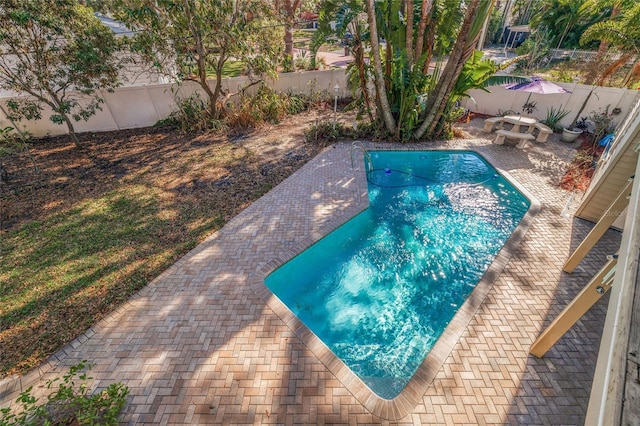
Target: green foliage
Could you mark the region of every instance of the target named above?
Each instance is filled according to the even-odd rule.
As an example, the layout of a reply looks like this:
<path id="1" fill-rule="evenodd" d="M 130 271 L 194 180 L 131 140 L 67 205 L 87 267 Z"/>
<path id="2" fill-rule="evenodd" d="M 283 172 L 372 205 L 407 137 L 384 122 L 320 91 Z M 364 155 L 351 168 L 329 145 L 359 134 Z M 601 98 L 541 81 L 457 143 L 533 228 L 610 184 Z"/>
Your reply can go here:
<path id="1" fill-rule="evenodd" d="M 198 93 L 188 96 L 187 98 L 176 98 L 177 110 L 173 111 L 167 119 L 161 121 L 156 125 L 173 125 L 186 132 L 200 132 L 210 130 L 221 130 L 224 126 L 220 120 L 212 119 L 207 106 Z"/>
<path id="2" fill-rule="evenodd" d="M 485 46 L 492 44 L 500 44 L 501 41 L 500 38 L 502 31 L 502 11 L 497 7 L 493 9 L 493 10 L 490 16 L 489 22 L 487 26 L 487 36 L 485 40 Z"/>
<path id="3" fill-rule="evenodd" d="M 118 83 L 122 62 L 116 55 L 123 47 L 111 31 L 96 18 L 91 10 L 74 0 L 7 0 L 0 9 L 0 88 L 19 92 L 29 97 L 13 99 L 7 105 L 12 120 L 29 119 L 36 120 L 41 118 L 46 104 L 51 110 L 50 120 L 58 124 L 66 124 L 72 137 L 77 141 L 71 120 L 86 120 L 98 110 L 102 101 L 97 90 L 112 90 Z"/>
<path id="4" fill-rule="evenodd" d="M 266 122 L 275 124 L 281 121 L 286 115 L 295 114 L 307 110 L 310 104 L 308 99 L 298 95 L 278 93 L 263 84 L 259 89 L 256 94 L 250 96 L 242 95 L 238 104 L 229 115 L 228 123 L 230 127 L 240 129 L 253 128 Z"/>
<path id="5" fill-rule="evenodd" d="M 311 98 L 298 95 L 277 92 L 262 84 L 254 95 L 248 95 L 242 92 L 236 105 L 230 101 L 227 106 L 227 112 L 223 119 L 211 119 L 207 103 L 197 93 L 185 98 L 180 98 L 176 100 L 178 108 L 167 118 L 156 123 L 157 126 L 170 125 L 175 126 L 186 132 L 222 131 L 229 128 L 236 129 L 246 129 L 256 127 L 267 122 L 274 124 L 278 123 L 287 115 L 297 114 L 307 110 L 311 103 Z"/>
<path id="6" fill-rule="evenodd" d="M 578 74 L 574 72 L 573 73 L 565 68 L 554 69 L 549 71 L 549 74 L 552 80 L 559 82 L 563 82 L 568 83 L 574 82 Z"/>
<path id="7" fill-rule="evenodd" d="M 295 59 L 295 69 L 298 70 L 311 70 L 311 60 L 310 56 L 308 52 L 304 50 L 303 49 Z"/>
<path id="8" fill-rule="evenodd" d="M 27 132 L 19 133 L 12 127 L 9 126 L 4 128 L 0 128 L 0 181 L 7 180 L 9 179 L 8 171 L 3 168 L 2 161 L 3 157 L 12 154 L 24 154 L 31 163 L 34 171 L 38 171 L 35 161 L 29 150 L 29 140 L 30 136 Z"/>
<path id="9" fill-rule="evenodd" d="M 340 139 L 349 138 L 354 138 L 354 133 L 353 129 L 350 129 L 340 122 L 333 123 L 335 122 L 326 120 L 317 123 L 308 128 L 305 132 L 306 141 L 312 143 L 333 143 Z"/>
<path id="10" fill-rule="evenodd" d="M 332 120 L 324 120 L 316 123 L 308 128 L 304 133 L 307 142 L 313 143 L 330 144 L 342 139 L 354 139 L 387 140 L 388 136 L 384 128 L 380 122 L 359 122 L 351 126 L 339 121 L 334 123 Z"/>
<path id="11" fill-rule="evenodd" d="M 541 67 L 547 63 L 551 47 L 550 42 L 550 37 L 548 31 L 543 30 L 539 30 L 535 32 L 516 49 L 516 53 L 520 59 L 517 62 L 517 70 L 524 72 Z"/>
<path id="12" fill-rule="evenodd" d="M 241 61 L 246 64 L 248 73 L 262 74 L 274 70 L 278 49 L 274 45 L 273 32 L 267 29 L 273 23 L 269 19 L 270 10 L 264 2 L 257 0 L 238 2 L 231 0 L 201 1 L 195 0 L 165 0 L 154 2 L 143 0 L 110 0 L 110 10 L 117 19 L 139 30 L 131 41 L 132 48 L 150 63 L 162 71 L 172 74 L 177 74 L 180 79 L 196 81 L 207 95 L 211 119 L 218 119 L 224 111 L 219 102 L 222 91 L 221 82 L 224 64 L 231 59 Z M 206 77 L 210 69 L 217 78 L 214 87 L 210 88 Z"/>
<path id="13" fill-rule="evenodd" d="M 19 133 L 12 127 L 8 126 L 9 127 L 0 128 L 0 159 L 5 155 L 20 151 L 26 148 L 26 138 Z"/>
<path id="14" fill-rule="evenodd" d="M 482 60 L 483 52 L 475 50 L 470 59 L 464 65 L 462 71 L 453 88 L 450 100 L 452 104 L 463 98 L 468 96 L 468 91 L 474 89 L 481 89 L 487 91 L 486 84 L 491 81 L 494 84 L 503 84 L 502 80 L 499 82 L 490 78 L 501 68 L 492 61 L 487 59 Z M 506 77 L 508 80 L 512 77 Z"/>
<path id="15" fill-rule="evenodd" d="M 522 108 L 522 112 L 529 115 L 536 111 L 537 111 L 537 102 L 528 100 L 523 104 Z"/>
<path id="16" fill-rule="evenodd" d="M 590 26 L 585 30 L 580 39 L 580 44 L 585 45 L 594 41 L 602 41 L 607 42 L 624 52 L 635 58 L 633 67 L 636 67 L 640 50 L 640 3 L 636 3 L 632 5 L 622 2 L 619 6 L 627 6 L 626 10 L 622 10 L 618 15 L 594 24 Z M 622 86 L 629 86 L 635 73 L 631 72 L 622 81 Z M 613 69 L 618 68 L 624 64 L 619 62 L 609 69 L 609 74 L 613 74 Z"/>
<path id="17" fill-rule="evenodd" d="M 588 138 L 591 142 L 595 143 L 599 141 L 607 134 L 613 132 L 615 127 L 613 123 L 613 114 L 609 112 L 609 105 L 604 110 L 592 111 L 586 119 L 589 124 L 587 134 L 589 135 Z"/>
<path id="18" fill-rule="evenodd" d="M 432 76 L 422 73 L 422 63 L 409 69 L 406 51 L 401 50 L 396 55 L 391 65 L 391 74 L 389 88 L 387 94 L 393 115 L 398 124 L 400 139 L 402 141 L 408 141 L 412 136 L 413 131 L 420 123 L 420 116 L 424 109 L 424 100 L 422 94 L 427 92 Z"/>
<path id="19" fill-rule="evenodd" d="M 318 50 L 323 44 L 332 43 L 343 38 L 348 31 L 352 34 L 361 34 L 364 30 L 364 22 L 360 19 L 360 15 L 364 12 L 364 7 L 361 1 L 355 0 L 326 0 L 320 9 L 318 21 L 318 28 L 314 33 L 310 42 L 311 60 L 311 66 L 314 67 L 316 54 Z"/>
<path id="20" fill-rule="evenodd" d="M 453 47 L 457 38 L 459 29 L 464 16 L 464 10 L 460 6 L 459 0 L 441 0 L 433 3 L 433 22 L 437 22 L 436 31 L 437 36 L 435 41 L 434 52 L 436 56 L 446 55 Z"/>
<path id="21" fill-rule="evenodd" d="M 82 361 L 71 367 L 68 373 L 63 376 L 62 382 L 56 379 L 47 382 L 47 389 L 55 388 L 55 392 L 48 395 L 46 402 L 42 403 L 31 394 L 32 387 L 21 393 L 16 402 L 20 405 L 21 410 L 15 414 L 11 408 L 1 409 L 0 425 L 4 426 L 23 425 L 59 425 L 68 424 L 91 425 L 117 425 L 119 414 L 126 402 L 126 397 L 129 392 L 128 387 L 121 383 L 110 384 L 107 388 L 94 394 L 90 394 L 87 382 L 92 379 L 84 371 L 89 370 L 94 366 L 86 361 Z M 79 378 L 80 382 L 76 383 Z M 57 384 L 57 388 L 53 386 Z"/>
<path id="22" fill-rule="evenodd" d="M 562 109 L 562 106 L 556 108 L 552 107 L 547 109 L 547 113 L 546 118 L 541 123 L 545 124 L 555 131 L 559 128 L 559 122 L 566 116 L 570 113 L 570 111 Z"/>
<path id="23" fill-rule="evenodd" d="M 544 32 L 550 45 L 554 48 L 560 48 L 571 49 L 580 47 L 580 38 L 587 28 L 600 21 L 606 18 L 611 9 L 602 6 L 596 8 L 584 7 L 585 0 L 543 0 L 531 20 L 530 24 L 533 29 Z"/>

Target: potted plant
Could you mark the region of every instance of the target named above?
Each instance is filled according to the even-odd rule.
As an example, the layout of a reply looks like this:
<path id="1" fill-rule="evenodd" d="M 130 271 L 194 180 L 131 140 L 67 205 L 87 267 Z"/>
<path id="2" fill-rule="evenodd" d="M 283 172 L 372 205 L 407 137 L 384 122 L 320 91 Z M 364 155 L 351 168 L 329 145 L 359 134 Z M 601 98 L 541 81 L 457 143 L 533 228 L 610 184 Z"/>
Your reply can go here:
<path id="1" fill-rule="evenodd" d="M 527 100 L 523 105 L 522 108 L 523 113 L 530 115 L 534 112 L 537 111 L 537 106 L 536 102 Z"/>
<path id="2" fill-rule="evenodd" d="M 583 117 L 575 123 L 570 129 L 566 127 L 562 129 L 562 138 L 561 136 L 562 141 L 571 143 L 575 141 L 588 127 L 588 125 L 586 117 Z"/>

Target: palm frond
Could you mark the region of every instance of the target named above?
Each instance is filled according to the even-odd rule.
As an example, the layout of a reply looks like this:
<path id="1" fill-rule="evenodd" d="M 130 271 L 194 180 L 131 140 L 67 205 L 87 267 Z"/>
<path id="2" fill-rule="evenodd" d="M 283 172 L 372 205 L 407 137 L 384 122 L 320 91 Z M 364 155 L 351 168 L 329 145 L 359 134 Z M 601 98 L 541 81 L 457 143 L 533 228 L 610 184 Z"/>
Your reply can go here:
<path id="1" fill-rule="evenodd" d="M 492 75 L 483 83 L 483 87 L 487 87 L 494 86 L 509 84 L 524 83 L 531 82 L 531 79 L 527 77 L 510 75 Z"/>

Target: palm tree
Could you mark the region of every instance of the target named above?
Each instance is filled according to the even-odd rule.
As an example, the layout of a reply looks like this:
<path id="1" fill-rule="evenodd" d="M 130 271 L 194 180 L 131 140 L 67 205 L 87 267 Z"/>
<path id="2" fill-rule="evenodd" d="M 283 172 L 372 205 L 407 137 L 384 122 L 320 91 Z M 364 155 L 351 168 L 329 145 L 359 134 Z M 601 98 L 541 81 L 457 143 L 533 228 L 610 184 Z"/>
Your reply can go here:
<path id="1" fill-rule="evenodd" d="M 634 61 L 630 71 L 623 80 L 622 85 L 624 86 L 628 85 L 634 75 L 638 75 L 640 71 L 638 64 L 640 53 L 640 3 L 636 3 L 622 13 L 604 21 L 599 22 L 589 27 L 582 35 L 579 42 L 583 45 L 595 40 L 606 41 L 623 52 L 622 57 L 616 61 L 603 72 L 596 84 L 601 84 L 617 70 L 631 59 Z"/>
<path id="2" fill-rule="evenodd" d="M 385 126 L 388 132 L 392 134 L 396 134 L 396 123 L 391 111 L 390 105 L 387 96 L 381 59 L 375 12 L 375 4 L 374 0 L 366 0 L 366 9 L 368 20 L 372 53 L 374 64 L 373 68 L 376 92 L 377 97 Z"/>
<path id="3" fill-rule="evenodd" d="M 366 1 L 367 27 L 359 27 L 357 17 L 359 0 L 329 0 L 321 12 L 321 29 L 312 45 L 319 46 L 325 39 L 329 20 L 335 21 L 335 35 L 343 35 L 347 24 L 354 30 L 354 49 L 362 93 L 366 95 L 369 73 L 373 74 L 375 86 L 376 116 L 384 126 L 389 135 L 398 140 L 427 137 L 434 138 L 440 133 L 456 98 L 469 88 L 481 86 L 481 81 L 489 77 L 483 72 L 475 72 L 474 67 L 485 67 L 477 57 L 472 66 L 462 78 L 464 66 L 472 56 L 485 20 L 489 16 L 494 0 L 470 0 L 461 11 L 459 0 L 414 0 L 414 4 L 400 0 Z M 426 73 L 433 54 L 439 57 L 448 55 L 446 68 L 440 62 L 433 74 Z M 364 49 L 360 42 L 368 43 L 371 66 L 364 63 Z M 386 41 L 385 52 L 381 52 L 380 37 Z M 356 53 L 355 47 L 363 48 L 360 53 Z"/>
<path id="4" fill-rule="evenodd" d="M 443 116 L 450 105 L 450 95 L 463 70 L 464 65 L 472 56 L 485 20 L 490 14 L 495 0 L 471 0 L 467 6 L 465 17 L 454 46 L 446 65 L 434 89 L 429 95 L 426 107 L 426 114 L 422 123 L 415 132 L 415 138 L 420 140 L 423 136 L 432 139 L 439 135 L 438 127 L 442 125 Z"/>
<path id="5" fill-rule="evenodd" d="M 355 81 L 364 104 L 364 108 L 372 122 L 374 119 L 372 113 L 372 107 L 367 86 L 369 79 L 365 57 L 365 37 L 369 37 L 364 22 L 359 16 L 364 12 L 364 4 L 359 0 L 327 0 L 320 11 L 318 27 L 313 36 L 310 45 L 312 65 L 314 68 L 318 50 L 330 37 L 335 36 L 339 39 L 344 39 L 348 33 L 353 36 L 349 45 L 354 59 L 353 65 L 348 66 L 347 71 L 350 76 L 350 81 Z M 352 76 L 355 71 L 355 78 Z"/>
<path id="6" fill-rule="evenodd" d="M 531 24 L 533 28 L 541 29 L 546 28 L 553 36 L 551 41 L 556 48 L 567 47 L 572 47 L 577 44 L 578 33 L 580 35 L 583 22 L 587 21 L 588 16 L 585 16 L 585 10 L 582 6 L 585 0 L 544 0 L 540 7 L 539 11 L 532 17 Z"/>

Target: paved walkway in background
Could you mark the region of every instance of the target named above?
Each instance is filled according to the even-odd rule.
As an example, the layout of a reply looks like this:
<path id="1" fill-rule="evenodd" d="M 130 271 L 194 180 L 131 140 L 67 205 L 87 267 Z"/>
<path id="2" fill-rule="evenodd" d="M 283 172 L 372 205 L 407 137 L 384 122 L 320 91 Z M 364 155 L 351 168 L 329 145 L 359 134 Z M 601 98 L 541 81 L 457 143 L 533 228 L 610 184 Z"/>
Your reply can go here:
<path id="1" fill-rule="evenodd" d="M 370 413 L 257 294 L 263 292 L 259 271 L 284 261 L 364 208 L 362 178 L 351 167 L 349 142 L 328 149 L 229 222 L 226 226 L 175 264 L 131 300 L 50 359 L 48 363 L 19 380 L 3 381 L 0 390 L 3 405 L 16 398 L 21 388 L 55 377 L 83 358 L 94 362 L 95 386 L 102 388 L 115 381 L 123 381 L 131 391 L 123 418 L 123 424 L 263 424 L 583 424 L 607 301 L 602 300 L 541 360 L 527 354 L 532 342 L 618 247 L 621 234 L 610 230 L 571 276 L 560 271 L 563 262 L 592 226 L 588 223 L 561 215 L 570 194 L 553 185 L 561 173 L 562 161 L 571 158 L 573 151 L 560 143 L 537 144 L 524 150 L 509 145 L 497 146 L 482 138 L 421 145 L 425 148 L 472 148 L 517 180 L 540 201 L 543 206 L 511 258 L 418 403 L 403 420 L 389 422 Z M 369 145 L 394 149 L 406 147 L 397 145 Z"/>

